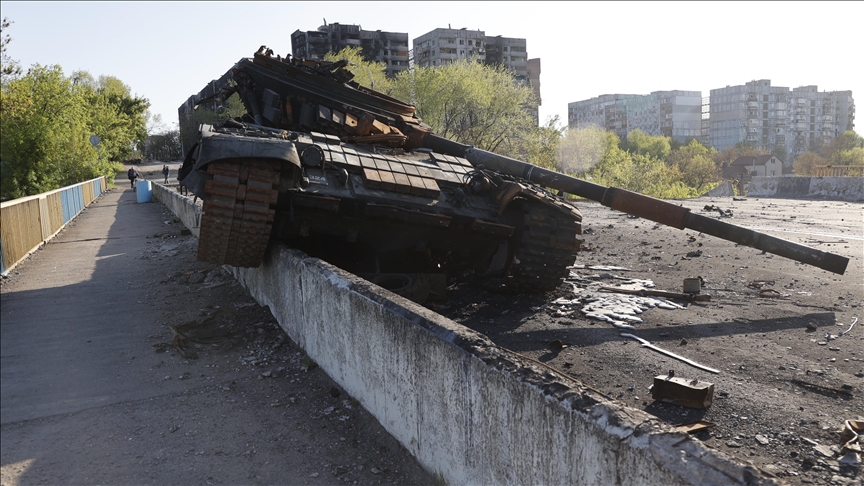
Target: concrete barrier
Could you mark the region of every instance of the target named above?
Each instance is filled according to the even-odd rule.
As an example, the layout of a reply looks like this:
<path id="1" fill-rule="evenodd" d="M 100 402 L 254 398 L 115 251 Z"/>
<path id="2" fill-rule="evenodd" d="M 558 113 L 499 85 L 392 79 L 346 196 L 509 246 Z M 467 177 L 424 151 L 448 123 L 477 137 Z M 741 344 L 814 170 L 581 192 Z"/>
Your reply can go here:
<path id="1" fill-rule="evenodd" d="M 201 207 L 192 201 L 193 199 L 182 195 L 172 189 L 172 188 L 159 183 L 152 182 L 152 192 L 153 198 L 160 202 L 173 212 L 192 233 L 196 238 L 200 236 L 200 222 L 202 211 Z"/>
<path id="2" fill-rule="evenodd" d="M 812 177 L 809 188 L 808 195 L 848 201 L 864 201 L 864 177 Z"/>
<path id="3" fill-rule="evenodd" d="M 800 198 L 809 197 L 850 201 L 864 201 L 864 178 L 860 177 L 760 177 L 753 178 L 747 189 L 747 196 L 758 197 L 779 197 Z"/>
<path id="4" fill-rule="evenodd" d="M 323 370 L 370 413 L 429 470 L 440 475 L 448 484 L 489 484 L 684 485 L 774 484 L 756 469 L 735 462 L 684 433 L 677 432 L 642 410 L 630 409 L 541 364 L 495 345 L 486 337 L 418 305 L 304 253 L 273 242 L 261 268 L 228 268 L 258 302 L 268 306 L 284 330 Z M 153 192 L 185 222 L 200 210 L 190 200 L 158 186 Z"/>

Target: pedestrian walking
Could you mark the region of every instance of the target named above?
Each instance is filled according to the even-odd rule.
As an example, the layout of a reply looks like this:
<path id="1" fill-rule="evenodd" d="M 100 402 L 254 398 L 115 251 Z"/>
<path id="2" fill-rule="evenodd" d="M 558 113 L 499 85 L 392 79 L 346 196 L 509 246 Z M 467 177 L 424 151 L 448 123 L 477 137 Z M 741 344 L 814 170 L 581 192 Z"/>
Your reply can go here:
<path id="1" fill-rule="evenodd" d="M 137 170 L 133 167 L 131 167 L 127 172 L 127 176 L 130 181 L 131 188 L 134 190 L 135 188 L 135 184 L 136 180 L 140 175 Z"/>
<path id="2" fill-rule="evenodd" d="M 170 171 L 169 167 L 167 164 L 163 166 L 162 173 L 164 176 L 164 184 L 167 185 Z"/>

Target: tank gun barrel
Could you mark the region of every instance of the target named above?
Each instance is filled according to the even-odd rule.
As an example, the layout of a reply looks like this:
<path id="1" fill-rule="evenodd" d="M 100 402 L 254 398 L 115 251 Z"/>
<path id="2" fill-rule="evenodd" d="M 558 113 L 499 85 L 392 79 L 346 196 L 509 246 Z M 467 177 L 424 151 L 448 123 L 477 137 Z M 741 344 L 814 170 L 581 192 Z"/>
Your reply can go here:
<path id="1" fill-rule="evenodd" d="M 430 134 L 425 139 L 424 146 L 435 151 L 463 157 L 476 166 L 482 165 L 488 169 L 522 178 L 546 187 L 594 200 L 610 208 L 679 229 L 689 229 L 747 246 L 843 275 L 850 259 L 826 252 L 693 213 L 689 209 L 648 196 L 619 188 L 603 186 L 559 173 L 517 160 L 465 145 Z"/>

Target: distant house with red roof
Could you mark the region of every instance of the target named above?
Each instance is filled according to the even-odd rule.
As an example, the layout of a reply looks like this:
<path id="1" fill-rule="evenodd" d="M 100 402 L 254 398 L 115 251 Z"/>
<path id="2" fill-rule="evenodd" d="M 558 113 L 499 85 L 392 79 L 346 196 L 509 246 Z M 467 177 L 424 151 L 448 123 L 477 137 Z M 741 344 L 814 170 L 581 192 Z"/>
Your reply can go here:
<path id="1" fill-rule="evenodd" d="M 731 180 L 748 181 L 754 176 L 781 176 L 783 173 L 783 163 L 779 158 L 772 154 L 771 155 L 749 156 L 743 156 L 739 157 L 729 165 L 721 168 L 721 172 L 724 179 Z"/>

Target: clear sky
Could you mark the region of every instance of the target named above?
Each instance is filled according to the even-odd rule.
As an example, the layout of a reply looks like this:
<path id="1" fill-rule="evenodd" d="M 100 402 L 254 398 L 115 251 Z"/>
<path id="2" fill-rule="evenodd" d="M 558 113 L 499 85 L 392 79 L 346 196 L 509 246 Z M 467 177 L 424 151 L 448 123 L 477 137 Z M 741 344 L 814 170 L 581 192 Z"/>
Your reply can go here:
<path id="1" fill-rule="evenodd" d="M 556 114 L 566 124 L 568 103 L 611 93 L 647 94 L 653 91 L 674 89 L 700 91 L 706 97 L 712 89 L 768 78 L 774 86 L 817 85 L 820 90 L 851 90 L 859 107 L 864 105 L 864 69 L 862 61 L 864 2 L 421 2 L 37 2 L 1 1 L 2 16 L 14 22 L 8 32 L 13 39 L 7 53 L 24 66 L 60 64 L 67 75 L 77 70 L 120 78 L 136 94 L 150 99 L 152 112 L 160 114 L 166 123 L 177 122 L 177 107 L 212 79 L 219 77 L 242 57 L 249 57 L 263 44 L 283 55 L 291 53 L 290 34 L 296 30 L 314 30 L 324 23 L 359 24 L 363 29 L 409 33 L 409 41 L 438 27 L 478 29 L 488 34 L 527 39 L 528 58 L 542 58 L 540 121 Z M 863 121 L 859 119 L 855 129 L 861 135 Z"/>

